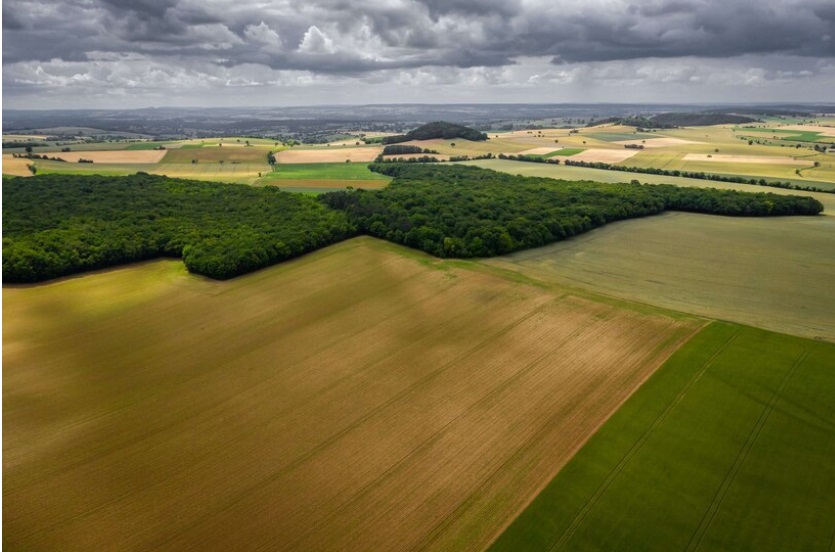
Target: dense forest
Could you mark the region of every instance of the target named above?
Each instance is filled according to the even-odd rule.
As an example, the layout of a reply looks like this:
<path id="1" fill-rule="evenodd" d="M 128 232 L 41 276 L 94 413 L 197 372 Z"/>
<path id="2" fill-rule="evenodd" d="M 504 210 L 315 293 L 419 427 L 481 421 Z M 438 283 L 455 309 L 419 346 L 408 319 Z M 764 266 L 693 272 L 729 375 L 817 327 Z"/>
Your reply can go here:
<path id="1" fill-rule="evenodd" d="M 344 210 L 360 232 L 419 249 L 440 257 L 480 257 L 498 255 L 559 241 L 613 221 L 656 214 L 666 209 L 739 216 L 813 215 L 824 209 L 814 198 L 699 188 L 681 188 L 670 185 L 611 184 L 560 181 L 544 178 L 526 178 L 468 166 L 444 166 L 428 164 L 377 164 L 371 166 L 373 170 L 395 177 L 386 189 L 375 191 L 362 190 L 331 192 L 320 197 L 331 208 Z"/>
<path id="2" fill-rule="evenodd" d="M 382 141 L 383 144 L 394 144 L 414 140 L 447 139 L 461 138 L 473 141 L 483 141 L 489 139 L 486 134 L 465 126 L 446 122 L 433 122 L 421 126 L 405 134 L 385 137 Z"/>
<path id="3" fill-rule="evenodd" d="M 354 231 L 343 213 L 328 209 L 312 197 L 280 191 L 275 187 L 255 188 L 243 185 L 190 181 L 141 174 L 127 177 L 51 175 L 3 180 L 3 281 L 7 283 L 39 281 L 79 272 L 162 256 L 182 257 L 189 271 L 218 279 L 226 279 L 294 257 L 353 235 Z"/>
<path id="4" fill-rule="evenodd" d="M 591 122 L 586 126 L 594 126 L 606 124 L 620 124 L 645 129 L 667 129 L 686 126 L 707 126 L 723 124 L 746 124 L 758 121 L 754 118 L 730 113 L 712 112 L 707 113 L 689 112 L 683 113 L 672 112 L 655 115 L 650 117 L 643 116 L 611 117 Z"/>
<path id="5" fill-rule="evenodd" d="M 442 257 L 479 257 L 497 255 L 559 241 L 613 221 L 655 214 L 667 209 L 740 216 L 815 215 L 824 209 L 814 198 L 696 188 L 679 188 L 671 185 L 609 184 L 520 177 L 474 167 L 455 165 L 379 163 L 371 166 L 372 170 L 395 177 L 386 189 L 331 192 L 318 197 L 282 192 L 276 188 L 182 180 L 144 174 L 124 177 L 53 175 L 3 179 L 3 280 L 7 283 L 40 281 L 83 271 L 163 256 L 182 257 L 189 271 L 223 280 L 303 254 L 362 232 Z"/>

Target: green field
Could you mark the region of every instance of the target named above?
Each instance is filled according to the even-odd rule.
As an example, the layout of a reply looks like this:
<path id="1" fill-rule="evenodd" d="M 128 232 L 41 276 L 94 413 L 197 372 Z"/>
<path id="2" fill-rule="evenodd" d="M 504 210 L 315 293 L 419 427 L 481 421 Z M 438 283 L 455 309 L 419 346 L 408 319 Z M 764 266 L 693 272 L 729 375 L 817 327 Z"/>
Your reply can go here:
<path id="1" fill-rule="evenodd" d="M 318 163 L 316 164 L 277 164 L 273 166 L 273 170 L 264 177 L 270 180 L 330 180 L 390 180 L 390 177 L 369 171 L 367 163 Z"/>
<path id="2" fill-rule="evenodd" d="M 739 551 L 832 550 L 835 510 L 835 411 L 831 397 L 835 396 L 835 346 L 730 324 L 714 323 L 681 348 L 598 432 L 494 544 L 491 550 L 694 550 Z"/>
<path id="3" fill-rule="evenodd" d="M 585 148 L 563 148 L 546 155 L 542 157 L 548 158 L 556 156 L 571 156 L 585 151 Z"/>
<path id="4" fill-rule="evenodd" d="M 626 299 L 717 319 L 759 326 L 775 331 L 835 342 L 835 295 L 831 291 L 835 261 L 835 218 L 829 216 L 759 219 L 715 216 L 687 213 L 666 213 L 661 215 L 612 224 L 566 241 L 501 257 L 481 261 L 545 281 L 572 285 Z"/>

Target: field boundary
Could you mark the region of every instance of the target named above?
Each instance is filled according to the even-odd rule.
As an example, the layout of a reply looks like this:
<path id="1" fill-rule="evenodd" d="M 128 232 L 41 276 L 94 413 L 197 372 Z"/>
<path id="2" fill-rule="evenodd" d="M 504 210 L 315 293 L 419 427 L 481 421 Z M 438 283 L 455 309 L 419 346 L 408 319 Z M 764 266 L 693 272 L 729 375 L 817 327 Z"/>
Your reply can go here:
<path id="1" fill-rule="evenodd" d="M 689 391 L 702 377 L 713 364 L 717 358 L 740 334 L 742 330 L 738 328 L 702 365 L 662 412 L 644 432 L 639 439 L 622 458 L 600 486 L 577 514 L 558 540 L 548 550 L 553 551 L 563 546 L 567 540 L 575 533 L 580 524 L 627 464 L 649 438 L 653 432 L 668 416 L 683 399 Z"/>

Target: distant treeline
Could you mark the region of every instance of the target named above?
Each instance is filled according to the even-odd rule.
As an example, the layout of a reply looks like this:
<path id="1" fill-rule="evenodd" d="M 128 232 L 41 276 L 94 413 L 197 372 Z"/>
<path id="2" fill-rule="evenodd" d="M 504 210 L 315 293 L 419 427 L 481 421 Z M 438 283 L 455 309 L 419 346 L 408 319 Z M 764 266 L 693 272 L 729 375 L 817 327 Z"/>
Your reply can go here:
<path id="1" fill-rule="evenodd" d="M 422 148 L 418 146 L 401 144 L 386 145 L 383 150 L 382 155 L 395 155 L 418 154 L 438 154 L 437 150 L 433 150 L 426 148 Z"/>
<path id="2" fill-rule="evenodd" d="M 666 129 L 687 126 L 707 126 L 723 124 L 746 124 L 758 121 L 748 116 L 727 113 L 711 112 L 709 113 L 664 113 L 648 117 L 639 116 L 625 117 L 612 117 L 591 122 L 588 126 L 595 126 L 603 124 L 619 124 L 641 128 Z"/>
<path id="3" fill-rule="evenodd" d="M 344 213 L 328 209 L 312 197 L 280 191 L 273 187 L 256 188 L 244 185 L 191 181 L 142 174 L 124 177 L 49 175 L 3 180 L 3 281 L 7 283 L 40 281 L 74 273 L 163 256 L 182 257 L 189 271 L 218 279 L 226 279 L 291 258 L 343 239 L 355 233 Z"/>
<path id="4" fill-rule="evenodd" d="M 13 142 L 2 142 L 2 148 L 5 149 L 29 148 L 40 147 L 45 147 L 49 145 L 49 144 L 43 142 L 25 141 L 15 141 Z"/>
<path id="5" fill-rule="evenodd" d="M 385 137 L 381 140 L 383 144 L 394 144 L 414 140 L 447 139 L 461 138 L 473 141 L 483 141 L 489 139 L 486 134 L 465 126 L 446 122 L 433 122 L 424 125 L 405 134 Z"/>
<path id="6" fill-rule="evenodd" d="M 768 181 L 762 178 L 747 178 L 740 176 L 729 176 L 706 173 L 699 171 L 670 170 L 655 168 L 621 166 L 602 162 L 589 162 L 566 159 L 564 165 L 643 174 L 648 174 L 688 178 L 733 183 L 754 185 L 826 193 L 835 193 L 835 189 L 824 189 L 813 186 L 803 186 L 789 182 L 777 181 Z"/>
<path id="7" fill-rule="evenodd" d="M 681 188 L 669 185 L 611 184 L 560 181 L 544 178 L 526 178 L 468 166 L 445 166 L 430 164 L 374 164 L 372 170 L 395 177 L 386 189 L 375 191 L 358 190 L 333 192 L 320 196 L 321 201 L 333 208 L 345 211 L 360 232 L 419 249 L 440 257 L 486 257 L 549 244 L 587 231 L 613 221 L 650 215 L 669 210 L 740 216 L 815 215 L 824 209 L 814 198 L 698 188 Z"/>
<path id="8" fill-rule="evenodd" d="M 656 214 L 666 209 L 739 216 L 816 215 L 824 209 L 814 198 L 659 185 L 608 184 L 521 177 L 468 166 L 421 163 L 382 163 L 371 165 L 372 170 L 395 177 L 386 189 L 331 192 L 318 197 L 281 192 L 277 188 L 183 180 L 145 174 L 123 177 L 56 175 L 3 179 L 3 279 L 5 283 L 41 281 L 69 274 L 163 256 L 182 257 L 189 271 L 218 279 L 228 279 L 305 253 L 362 232 L 444 257 L 482 257 L 502 254 L 559 241 L 613 221 Z"/>

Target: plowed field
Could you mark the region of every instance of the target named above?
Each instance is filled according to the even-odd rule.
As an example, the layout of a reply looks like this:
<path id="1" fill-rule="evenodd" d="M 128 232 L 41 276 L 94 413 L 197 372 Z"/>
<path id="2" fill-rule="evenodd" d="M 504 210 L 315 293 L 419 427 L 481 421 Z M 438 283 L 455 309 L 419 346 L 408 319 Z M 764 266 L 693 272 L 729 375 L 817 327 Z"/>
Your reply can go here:
<path id="1" fill-rule="evenodd" d="M 674 351 L 703 325 L 698 321 L 563 293 L 559 288 L 533 287 L 471 263 L 438 261 L 370 238 L 359 238 L 227 283 L 212 282 L 185 274 L 179 261 L 159 261 L 38 286 L 3 289 L 3 388 L 4 548 L 30 550 L 441 550 L 478 548 L 492 541 L 610 415 Z"/>

